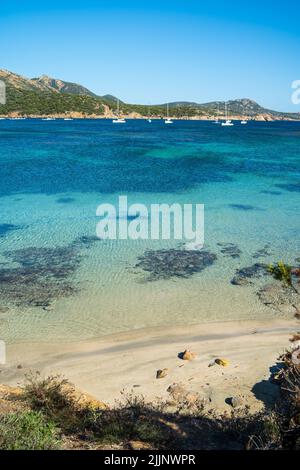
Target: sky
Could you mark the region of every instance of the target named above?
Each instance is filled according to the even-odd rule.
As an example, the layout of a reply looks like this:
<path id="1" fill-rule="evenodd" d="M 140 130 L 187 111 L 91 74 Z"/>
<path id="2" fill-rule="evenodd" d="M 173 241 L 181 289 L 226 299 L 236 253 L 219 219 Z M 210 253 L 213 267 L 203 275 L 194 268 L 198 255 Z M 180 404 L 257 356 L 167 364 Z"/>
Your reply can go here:
<path id="1" fill-rule="evenodd" d="M 31 78 L 44 74 L 64 80 L 80 83 L 99 95 L 112 94 L 129 103 L 155 104 L 181 100 L 203 102 L 241 98 L 252 98 L 267 108 L 285 111 L 300 112 L 300 106 L 291 103 L 292 81 L 300 79 L 300 2 L 293 0 L 278 1 L 262 0 L 242 1 L 226 0 L 222 1 L 166 0 L 90 0 L 80 1 L 54 0 L 50 2 L 23 0 L 12 0 L 0 3 L 0 67 Z"/>

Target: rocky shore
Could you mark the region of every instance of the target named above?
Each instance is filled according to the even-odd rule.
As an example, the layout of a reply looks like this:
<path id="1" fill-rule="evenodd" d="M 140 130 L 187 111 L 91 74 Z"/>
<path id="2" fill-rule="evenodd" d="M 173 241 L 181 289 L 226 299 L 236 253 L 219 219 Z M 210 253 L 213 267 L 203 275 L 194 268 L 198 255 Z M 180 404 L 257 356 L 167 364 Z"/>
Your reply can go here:
<path id="1" fill-rule="evenodd" d="M 67 118 L 74 119 L 115 119 L 116 116 L 108 107 L 103 114 L 88 114 L 80 112 L 75 112 L 47 114 L 31 114 L 25 115 L 18 112 L 14 112 L 7 114 L 0 114 L 0 119 L 16 119 L 20 118 L 33 119 L 44 119 L 48 118 L 59 119 L 63 119 Z M 300 121 L 300 115 L 298 119 L 271 115 L 272 114 L 260 114 L 255 116 L 249 116 L 235 115 L 231 116 L 232 120 L 240 121 L 245 119 L 251 121 L 265 122 L 280 121 Z M 216 117 L 209 115 L 201 115 L 197 116 L 183 116 L 179 118 L 176 116 L 170 116 L 171 120 L 211 121 L 215 121 Z M 137 119 L 146 120 L 150 117 L 134 112 L 127 114 L 122 114 L 120 117 L 130 120 L 131 119 Z M 152 116 L 151 120 L 160 120 L 165 118 L 165 116 Z M 218 119 L 222 120 L 225 118 L 221 117 Z"/>

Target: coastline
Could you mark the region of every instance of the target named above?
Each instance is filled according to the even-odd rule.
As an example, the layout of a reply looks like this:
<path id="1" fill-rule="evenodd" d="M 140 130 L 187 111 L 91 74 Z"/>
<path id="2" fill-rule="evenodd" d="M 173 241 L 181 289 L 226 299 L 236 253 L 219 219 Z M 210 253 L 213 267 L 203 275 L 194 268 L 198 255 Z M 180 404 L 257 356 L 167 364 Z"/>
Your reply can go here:
<path id="1" fill-rule="evenodd" d="M 257 412 L 274 401 L 278 387 L 269 381 L 271 369 L 273 373 L 279 356 L 290 346 L 289 340 L 290 334 L 295 332 L 299 324 L 295 319 L 287 320 L 274 320 L 270 322 L 254 320 L 250 321 L 219 322 L 168 328 L 161 327 L 134 331 L 106 336 L 98 339 L 69 343 L 20 343 L 7 345 L 7 364 L 2 367 L 1 382 L 7 385 L 16 386 L 24 380 L 24 376 L 31 371 L 40 371 L 43 375 L 60 374 L 66 377 L 78 388 L 111 405 L 125 394 L 132 394 L 142 395 L 148 400 L 154 401 L 159 398 L 165 400 L 171 399 L 167 390 L 170 385 L 176 384 L 183 388 L 185 394 L 204 400 L 207 408 L 221 413 L 232 409 L 227 399 L 238 394 L 249 407 L 251 412 Z M 177 355 L 186 349 L 196 352 L 196 358 L 191 361 L 183 361 Z M 226 368 L 218 365 L 210 366 L 216 358 L 225 358 L 230 362 Z M 167 376 L 161 379 L 156 379 L 156 370 L 168 368 Z"/>
<path id="2" fill-rule="evenodd" d="M 16 120 L 21 119 L 45 119 L 49 118 L 54 119 L 85 119 L 108 120 L 117 119 L 116 115 L 109 111 L 101 115 L 93 114 L 88 115 L 78 112 L 72 112 L 48 114 L 34 114 L 26 115 L 18 112 L 14 112 L 7 114 L 0 114 L 0 119 Z M 240 121 L 245 119 L 249 121 L 264 122 L 272 122 L 276 121 L 283 122 L 299 122 L 300 118 L 291 118 L 276 116 L 268 114 L 258 114 L 260 115 L 252 116 L 233 115 L 229 118 L 234 121 Z M 217 116 L 206 115 L 198 116 L 170 116 L 170 119 L 181 121 L 215 121 Z M 145 116 L 134 112 L 132 113 L 119 115 L 126 120 L 148 120 L 150 116 Z M 151 120 L 156 121 L 164 120 L 165 116 L 151 116 Z M 224 120 L 224 116 L 219 116 L 220 121 Z"/>

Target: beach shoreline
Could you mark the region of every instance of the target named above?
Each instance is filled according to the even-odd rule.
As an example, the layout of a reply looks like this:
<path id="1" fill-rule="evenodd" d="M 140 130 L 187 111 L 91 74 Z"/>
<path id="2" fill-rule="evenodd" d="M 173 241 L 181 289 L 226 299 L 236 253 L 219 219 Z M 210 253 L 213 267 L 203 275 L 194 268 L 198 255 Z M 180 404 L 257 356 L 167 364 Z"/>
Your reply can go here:
<path id="1" fill-rule="evenodd" d="M 67 378 L 79 389 L 111 405 L 125 394 L 141 395 L 151 401 L 171 399 L 167 389 L 174 384 L 178 385 L 190 396 L 196 396 L 204 401 L 208 409 L 213 409 L 217 412 L 230 411 L 229 399 L 238 394 L 250 408 L 251 413 L 272 405 L 276 397 L 277 386 L 270 382 L 270 375 L 275 369 L 279 357 L 290 345 L 289 338 L 297 329 L 297 319 L 276 319 L 267 322 L 255 320 L 206 323 L 196 325 L 152 328 L 109 335 L 98 339 L 66 343 L 25 343 L 11 344 L 7 346 L 7 363 L 1 369 L 1 383 L 12 386 L 18 385 L 24 381 L 24 376 L 31 371 L 40 371 L 42 375 L 60 374 Z M 196 357 L 191 361 L 184 361 L 177 355 L 186 349 L 196 352 Z M 226 368 L 214 363 L 215 358 L 225 358 L 230 362 Z M 160 369 L 168 369 L 166 377 L 157 380 L 156 373 Z"/>

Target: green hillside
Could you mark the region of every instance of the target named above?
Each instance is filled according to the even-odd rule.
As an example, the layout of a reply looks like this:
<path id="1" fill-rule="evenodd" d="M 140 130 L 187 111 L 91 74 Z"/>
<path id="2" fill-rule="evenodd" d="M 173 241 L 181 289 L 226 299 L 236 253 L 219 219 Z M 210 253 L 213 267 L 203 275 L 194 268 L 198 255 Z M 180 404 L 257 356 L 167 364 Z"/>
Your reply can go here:
<path id="1" fill-rule="evenodd" d="M 56 114 L 72 112 L 78 112 L 88 114 L 86 115 L 92 114 L 103 115 L 104 109 L 100 99 L 87 96 L 76 95 L 64 93 L 44 92 L 21 90 L 7 88 L 7 100 L 6 105 L 0 105 L 0 114 L 8 114 L 13 112 L 17 112 L 22 115 L 39 114 L 43 115 L 48 114 Z"/>
<path id="2" fill-rule="evenodd" d="M 12 72 L 0 69 L 0 80 L 5 81 L 7 101 L 5 105 L 0 105 L 0 115 L 8 115 L 12 113 L 20 115 L 46 115 L 76 113 L 85 116 L 95 115 L 100 116 L 111 116 L 116 113 L 118 98 L 109 94 L 98 96 L 83 86 L 75 83 L 52 78 L 44 75 L 38 78 L 28 79 Z M 254 101 L 249 99 L 229 100 L 228 105 L 230 117 L 243 116 L 254 119 L 268 120 L 277 119 L 300 119 L 300 113 L 285 113 L 269 110 L 262 107 Z M 224 102 L 218 101 L 201 104 L 194 102 L 180 101 L 169 104 L 170 116 L 177 118 L 212 118 L 216 116 L 223 117 L 224 111 Z M 120 113 L 124 115 L 162 117 L 166 116 L 166 104 L 151 105 L 129 104 L 120 100 Z"/>

